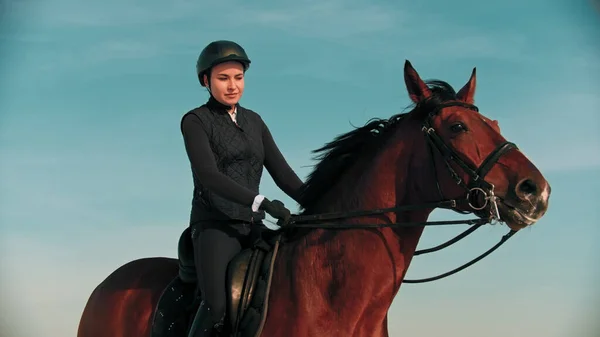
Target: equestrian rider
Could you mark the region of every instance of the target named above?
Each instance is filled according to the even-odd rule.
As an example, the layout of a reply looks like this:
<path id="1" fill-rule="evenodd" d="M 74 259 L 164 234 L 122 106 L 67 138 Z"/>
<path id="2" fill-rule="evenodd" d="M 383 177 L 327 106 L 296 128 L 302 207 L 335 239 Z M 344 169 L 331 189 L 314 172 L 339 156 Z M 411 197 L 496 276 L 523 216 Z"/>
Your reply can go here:
<path id="1" fill-rule="evenodd" d="M 192 324 L 189 337 L 214 336 L 223 329 L 226 306 L 225 278 L 227 265 L 232 258 L 249 244 L 256 233 L 266 228 L 262 222 L 265 212 L 277 219 L 280 226 L 285 226 L 290 219 L 290 212 L 281 201 L 268 199 L 258 193 L 263 167 L 267 169 L 280 189 L 297 202 L 302 182 L 286 161 L 274 141 L 268 128 L 259 114 L 238 104 L 244 90 L 244 75 L 251 63 L 243 47 L 232 41 L 214 41 L 203 49 L 197 61 L 197 74 L 202 86 L 207 88 L 211 96 L 205 104 L 186 113 L 181 119 L 181 130 L 191 167 L 194 186 L 190 222 L 199 287 L 203 300 Z"/>

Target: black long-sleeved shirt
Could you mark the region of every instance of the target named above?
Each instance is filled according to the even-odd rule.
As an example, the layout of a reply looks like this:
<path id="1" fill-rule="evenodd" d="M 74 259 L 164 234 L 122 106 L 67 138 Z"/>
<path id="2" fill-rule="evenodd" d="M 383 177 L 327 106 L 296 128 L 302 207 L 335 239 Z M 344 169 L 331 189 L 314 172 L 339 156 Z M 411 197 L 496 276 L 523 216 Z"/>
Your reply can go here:
<path id="1" fill-rule="evenodd" d="M 211 147 L 211 128 L 206 125 L 206 121 L 201 119 L 195 113 L 188 113 L 182 119 L 181 128 L 188 157 L 197 179 L 204 188 L 229 201 L 245 206 L 251 206 L 258 193 L 240 184 L 220 170 L 215 153 L 218 149 Z M 294 200 L 298 201 L 298 192 L 303 183 L 286 161 L 275 142 L 270 131 L 262 119 L 255 112 L 237 106 L 238 114 L 253 114 L 255 124 L 259 124 L 264 156 L 263 164 L 273 178 L 278 187 Z M 208 105 L 213 110 L 222 108 L 214 103 Z M 227 116 L 217 116 L 229 118 L 229 122 L 219 121 L 219 122 L 236 124 Z M 244 125 L 234 126 L 243 132 Z M 211 113 L 210 109 L 205 109 L 202 113 Z M 218 113 L 222 115 L 228 112 L 220 111 Z M 252 137 L 248 137 L 249 141 L 252 141 Z"/>

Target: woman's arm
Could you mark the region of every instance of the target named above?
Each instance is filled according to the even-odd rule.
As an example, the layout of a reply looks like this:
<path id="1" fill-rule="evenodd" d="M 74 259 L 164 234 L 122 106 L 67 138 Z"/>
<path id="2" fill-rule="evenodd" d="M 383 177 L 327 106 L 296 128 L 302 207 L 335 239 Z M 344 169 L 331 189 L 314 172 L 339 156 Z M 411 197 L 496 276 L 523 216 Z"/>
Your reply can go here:
<path id="1" fill-rule="evenodd" d="M 270 131 L 263 120 L 263 141 L 265 152 L 265 166 L 279 188 L 287 194 L 291 198 L 298 202 L 299 198 L 299 191 L 303 184 L 303 183 L 289 165 L 280 151 L 274 140 Z"/>

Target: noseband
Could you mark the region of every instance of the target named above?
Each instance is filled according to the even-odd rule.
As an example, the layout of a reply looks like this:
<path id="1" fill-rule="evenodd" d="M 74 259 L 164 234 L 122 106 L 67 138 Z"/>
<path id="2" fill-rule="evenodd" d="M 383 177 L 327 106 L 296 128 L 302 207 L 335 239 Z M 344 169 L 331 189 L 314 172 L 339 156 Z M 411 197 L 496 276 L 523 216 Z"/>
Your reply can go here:
<path id="1" fill-rule="evenodd" d="M 482 162 L 478 167 L 466 162 L 455 150 L 445 143 L 432 126 L 432 118 L 443 108 L 455 106 L 460 106 L 476 111 L 480 111 L 476 106 L 456 101 L 438 105 L 425 119 L 422 126 L 422 130 L 426 137 L 433 162 L 437 186 L 441 201 L 416 205 L 409 205 L 379 209 L 363 210 L 339 213 L 331 213 L 308 215 L 293 215 L 288 227 L 293 228 L 352 229 L 380 228 L 389 227 L 410 227 L 466 224 L 472 226 L 462 233 L 447 242 L 431 248 L 415 251 L 414 256 L 441 250 L 463 239 L 485 224 L 494 224 L 502 221 L 499 214 L 497 203 L 497 198 L 494 193 L 494 185 L 484 180 L 486 176 L 503 155 L 512 149 L 519 149 L 514 143 L 506 141 L 497 146 Z M 402 212 L 434 208 L 441 208 L 450 209 L 462 214 L 475 213 L 479 218 L 475 219 L 446 221 L 406 222 L 362 224 L 325 223 L 316 224 L 316 222 L 382 214 L 392 212 Z M 446 166 L 455 182 L 466 190 L 465 200 L 449 199 L 444 199 L 439 182 L 433 149 L 437 150 L 444 160 Z M 498 243 L 479 256 L 461 266 L 450 271 L 433 277 L 414 280 L 403 279 L 403 283 L 423 283 L 441 279 L 456 273 L 474 264 L 493 252 L 517 232 L 511 229 Z M 458 165 L 466 174 L 470 178 L 467 184 L 457 173 L 451 163 Z M 467 204 L 471 210 L 464 210 L 465 207 L 458 208 L 461 202 Z M 477 196 L 482 197 L 484 201 L 482 205 L 477 205 Z"/>

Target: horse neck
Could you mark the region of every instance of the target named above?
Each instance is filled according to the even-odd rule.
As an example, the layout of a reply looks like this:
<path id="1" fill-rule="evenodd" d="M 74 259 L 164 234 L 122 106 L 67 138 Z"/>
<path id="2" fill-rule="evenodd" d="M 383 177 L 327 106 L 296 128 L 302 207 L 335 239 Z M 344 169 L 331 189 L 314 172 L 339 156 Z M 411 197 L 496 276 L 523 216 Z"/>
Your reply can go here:
<path id="1" fill-rule="evenodd" d="M 394 136 L 389 140 L 388 145 L 376 158 L 372 167 L 365 176 L 359 188 L 363 197 L 359 199 L 360 209 L 371 209 L 396 207 L 406 205 L 416 205 L 430 202 L 437 197 L 433 167 L 426 144 L 426 140 L 420 129 L 421 124 L 418 120 L 408 119 L 402 122 Z M 390 248 L 390 253 L 393 257 L 394 265 L 398 272 L 394 280 L 393 290 L 395 294 L 399 289 L 405 273 L 409 266 L 423 231 L 423 227 L 388 227 L 380 230 Z M 356 220 L 357 223 L 371 223 L 375 221 L 383 223 L 422 222 L 426 221 L 433 209 L 421 209 L 408 212 L 391 212 L 382 217 L 364 217 Z"/>
<path id="2" fill-rule="evenodd" d="M 434 183 L 435 179 L 432 163 L 424 135 L 420 129 L 420 121 L 408 118 L 399 124 L 395 133 L 376 157 L 370 161 L 364 161 L 354 166 L 322 200 L 322 205 L 317 213 L 331 212 L 340 213 L 353 211 L 358 209 L 365 210 L 385 208 L 413 204 L 427 203 L 439 199 Z M 410 212 L 398 213 L 388 213 L 384 216 L 367 216 L 340 220 L 349 223 L 369 223 L 386 221 L 390 222 L 411 221 L 425 221 L 433 209 L 424 209 Z"/>
<path id="3" fill-rule="evenodd" d="M 385 228 L 373 230 L 354 230 L 335 232 L 320 230 L 312 232 L 305 242 L 306 246 L 301 249 L 315 250 L 313 254 L 304 251 L 304 256 L 312 260 L 311 265 L 323 265 L 343 259 L 340 264 L 314 277 L 321 282 L 324 289 L 331 289 L 332 286 L 344 288 L 338 291 L 344 295 L 339 298 L 329 297 L 329 307 L 339 313 L 343 312 L 349 301 L 353 304 L 353 310 L 347 310 L 347 316 L 359 315 L 355 319 L 362 317 L 358 306 L 369 312 L 367 316 L 382 318 L 376 324 L 383 324 L 392 300 L 398 291 L 411 260 L 422 232 L 423 228 Z M 421 190 L 432 188 L 432 179 L 424 176 L 422 165 L 416 164 L 425 148 L 424 138 L 414 124 L 407 121 L 399 126 L 395 136 L 390 139 L 387 147 L 383 150 L 369 163 L 370 167 L 366 171 L 364 166 L 358 165 L 349 172 L 322 202 L 334 200 L 317 212 L 339 212 L 385 208 L 422 202 Z M 383 215 L 344 219 L 338 222 L 357 224 L 414 221 L 425 221 L 432 210 L 422 210 L 400 214 L 390 213 Z M 351 194 L 341 189 L 353 186 L 355 193 Z M 356 297 L 351 300 L 347 298 L 351 292 Z M 378 325 L 370 328 L 379 329 Z"/>

